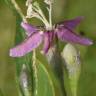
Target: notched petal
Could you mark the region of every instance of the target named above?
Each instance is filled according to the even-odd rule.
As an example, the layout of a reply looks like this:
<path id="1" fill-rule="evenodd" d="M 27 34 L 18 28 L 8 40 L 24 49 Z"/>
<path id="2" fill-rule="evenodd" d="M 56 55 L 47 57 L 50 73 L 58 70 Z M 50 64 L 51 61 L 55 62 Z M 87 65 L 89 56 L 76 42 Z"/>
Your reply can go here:
<path id="1" fill-rule="evenodd" d="M 23 22 L 21 24 L 22 28 L 24 28 L 26 32 L 26 35 L 30 36 L 31 35 L 36 32 L 37 32 L 38 28 L 27 23 Z"/>
<path id="2" fill-rule="evenodd" d="M 19 57 L 23 56 L 28 53 L 32 51 L 32 50 L 36 48 L 41 44 L 43 37 L 41 33 L 35 33 L 32 35 L 23 42 L 15 47 L 11 49 L 10 50 L 10 56 L 15 57 Z"/>
<path id="3" fill-rule="evenodd" d="M 83 37 L 82 37 L 71 30 L 63 27 L 62 27 L 57 30 L 57 34 L 58 38 L 62 41 L 74 43 L 77 43 L 83 45 L 88 45 L 86 46 L 91 45 L 93 44 L 93 41 L 90 39 Z"/>

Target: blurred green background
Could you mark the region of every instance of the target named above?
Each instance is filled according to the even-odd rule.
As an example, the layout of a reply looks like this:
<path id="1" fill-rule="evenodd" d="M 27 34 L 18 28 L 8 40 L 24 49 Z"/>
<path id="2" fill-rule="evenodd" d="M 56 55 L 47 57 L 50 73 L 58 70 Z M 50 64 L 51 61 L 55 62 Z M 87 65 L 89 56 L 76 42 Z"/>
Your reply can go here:
<path id="1" fill-rule="evenodd" d="M 15 27 L 16 27 L 15 23 L 16 19 L 15 16 L 10 8 L 5 4 L 4 0 L 0 0 L 0 88 L 4 94 L 4 96 L 18 96 L 16 87 L 15 74 L 15 63 L 14 63 L 12 58 L 8 56 L 9 48 L 13 46 L 15 37 Z M 54 11 L 53 15 L 54 19 L 54 22 L 58 22 L 66 19 L 73 18 L 79 16 L 85 16 L 85 19 L 78 28 L 77 31 L 82 33 L 83 31 L 84 36 L 86 36 L 92 38 L 95 42 L 96 38 L 96 11 L 95 13 L 96 5 L 96 0 L 54 0 Z M 93 44 L 95 45 L 89 47 L 83 46 L 79 46 L 80 52 L 81 50 L 82 66 L 81 73 L 79 82 L 78 87 L 78 96 L 96 96 L 96 44 Z M 20 4 L 23 11 L 25 10 L 24 5 L 25 0 L 15 0 Z M 0 96 L 2 96 L 2 93 L 0 93 Z"/>

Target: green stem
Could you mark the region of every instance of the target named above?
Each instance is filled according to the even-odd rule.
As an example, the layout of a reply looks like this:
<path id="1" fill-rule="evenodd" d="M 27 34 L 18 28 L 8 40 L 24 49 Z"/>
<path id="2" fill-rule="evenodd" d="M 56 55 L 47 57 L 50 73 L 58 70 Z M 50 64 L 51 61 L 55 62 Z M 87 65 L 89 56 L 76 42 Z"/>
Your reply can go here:
<path id="1" fill-rule="evenodd" d="M 57 95 L 55 93 L 54 84 L 50 75 L 48 71 L 41 61 L 40 60 L 36 58 L 36 59 L 45 72 L 47 75 L 50 83 L 51 89 L 52 87 L 53 96 Z"/>
<path id="2" fill-rule="evenodd" d="M 34 71 L 35 85 L 35 94 L 33 95 L 37 95 L 38 93 L 37 89 L 38 87 L 38 78 L 37 73 L 36 60 L 36 51 L 34 49 L 33 54 L 33 59 L 32 57 L 33 63 L 32 65 L 34 66 L 32 66 Z"/>
<path id="3" fill-rule="evenodd" d="M 25 17 L 20 8 L 16 2 L 15 0 L 11 0 L 11 2 L 14 6 L 17 11 L 20 15 L 23 20 L 23 21 L 27 22 L 26 18 Z"/>

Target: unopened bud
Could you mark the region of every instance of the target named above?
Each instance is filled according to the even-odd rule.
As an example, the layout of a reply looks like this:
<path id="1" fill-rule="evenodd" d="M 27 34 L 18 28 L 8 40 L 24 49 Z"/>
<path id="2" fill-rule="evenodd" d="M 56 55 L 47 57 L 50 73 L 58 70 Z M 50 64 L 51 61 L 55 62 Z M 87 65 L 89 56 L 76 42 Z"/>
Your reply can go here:
<path id="1" fill-rule="evenodd" d="M 63 81 L 62 79 L 63 73 L 62 64 L 62 60 L 61 56 L 57 47 L 57 45 L 52 45 L 54 46 L 51 46 L 46 55 L 47 60 L 51 67 L 53 71 L 58 78 Z M 61 82 L 61 81 L 60 80 L 60 82 Z"/>
<path id="2" fill-rule="evenodd" d="M 29 87 L 28 86 L 28 74 L 27 73 L 29 72 L 27 72 L 25 64 L 22 66 L 22 69 L 20 75 L 20 85 L 25 88 Z"/>
<path id="3" fill-rule="evenodd" d="M 23 96 L 31 96 L 32 95 L 31 91 L 32 92 L 31 86 L 32 88 L 31 83 L 31 81 L 30 76 L 25 64 L 23 64 L 20 75 L 20 79 L 18 80 L 20 80 L 20 84 L 23 94 L 26 94 Z"/>
<path id="4" fill-rule="evenodd" d="M 62 56 L 65 62 L 68 73 L 69 80 L 72 93 L 72 96 L 76 96 L 77 89 L 77 85 L 79 78 L 81 66 L 80 62 L 81 64 L 80 59 L 80 54 L 78 50 L 71 44 L 67 44 L 64 48 L 63 53 L 62 51 Z"/>
<path id="5" fill-rule="evenodd" d="M 51 46 L 46 55 L 46 57 L 48 61 L 48 62 L 57 76 L 60 78 L 58 79 L 63 78 L 61 77 L 63 73 L 62 72 L 62 60 L 61 55 L 60 55 L 56 45 L 52 46 Z"/>
<path id="6" fill-rule="evenodd" d="M 63 71 L 63 67 L 62 66 L 63 64 L 61 55 L 58 49 L 58 46 L 56 45 L 52 45 L 54 46 L 51 46 L 47 54 L 46 53 L 46 57 L 48 61 L 48 62 L 50 65 L 50 66 L 55 74 L 55 75 L 58 79 L 60 83 L 61 91 L 63 92 L 64 96 L 66 96 L 66 94 L 64 86 L 64 83 L 63 74 L 64 76 Z"/>

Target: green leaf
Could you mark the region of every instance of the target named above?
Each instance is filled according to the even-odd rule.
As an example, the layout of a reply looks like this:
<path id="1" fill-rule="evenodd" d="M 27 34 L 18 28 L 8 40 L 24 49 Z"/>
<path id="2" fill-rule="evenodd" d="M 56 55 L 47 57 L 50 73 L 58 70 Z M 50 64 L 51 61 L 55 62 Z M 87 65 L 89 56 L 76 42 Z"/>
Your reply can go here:
<path id="1" fill-rule="evenodd" d="M 0 90 L 0 96 L 4 96 L 4 95 L 1 89 Z"/>
<path id="2" fill-rule="evenodd" d="M 51 77 L 45 66 L 39 62 L 37 62 L 37 90 L 36 88 L 37 92 L 37 96 L 55 96 L 55 94 L 54 85 Z"/>
<path id="3" fill-rule="evenodd" d="M 64 96 L 62 93 L 60 82 L 59 82 L 53 72 L 48 64 L 44 64 L 41 62 L 39 62 L 41 61 L 37 59 L 37 66 L 38 72 L 37 70 L 38 76 L 38 89 L 37 87 L 38 96 Z"/>

